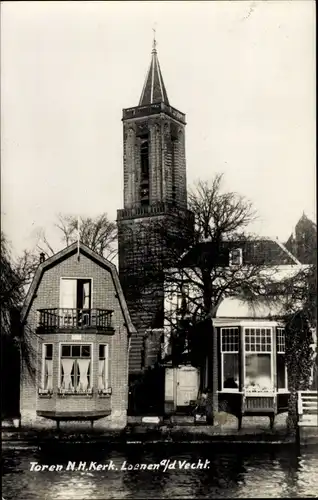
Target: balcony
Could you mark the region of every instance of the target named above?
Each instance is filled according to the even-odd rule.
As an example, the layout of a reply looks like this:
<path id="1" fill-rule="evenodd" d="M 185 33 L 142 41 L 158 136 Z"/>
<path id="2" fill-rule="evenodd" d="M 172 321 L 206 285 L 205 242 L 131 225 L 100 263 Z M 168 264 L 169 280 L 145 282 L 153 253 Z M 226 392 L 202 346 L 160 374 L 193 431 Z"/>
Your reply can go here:
<path id="1" fill-rule="evenodd" d="M 181 216 L 188 219 L 192 222 L 193 217 L 191 212 L 184 208 L 175 207 L 172 203 L 157 202 L 146 206 L 142 206 L 138 204 L 130 208 L 126 208 L 117 210 L 117 220 L 130 219 L 136 218 L 147 217 L 154 215 L 161 215 L 172 214 Z"/>
<path id="2" fill-rule="evenodd" d="M 97 309 L 50 308 L 52 309 L 42 309 L 38 310 L 39 316 L 38 333 L 81 331 L 91 331 L 113 333 L 114 331 L 112 324 L 112 310 Z"/>
<path id="3" fill-rule="evenodd" d="M 185 118 L 185 114 L 179 111 L 175 108 L 169 105 L 167 105 L 162 102 L 160 103 L 153 103 L 149 105 L 139 106 L 135 106 L 137 107 L 123 109 L 123 120 L 138 118 L 144 116 L 157 115 L 161 113 L 164 113 L 173 118 L 184 124 L 186 124 Z"/>

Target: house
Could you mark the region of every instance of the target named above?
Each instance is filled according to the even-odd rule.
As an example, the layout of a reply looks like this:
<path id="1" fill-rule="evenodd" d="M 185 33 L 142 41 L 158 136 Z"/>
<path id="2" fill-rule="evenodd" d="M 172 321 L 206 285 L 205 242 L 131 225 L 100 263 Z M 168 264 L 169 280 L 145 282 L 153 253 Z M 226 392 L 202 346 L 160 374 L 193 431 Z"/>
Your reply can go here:
<path id="1" fill-rule="evenodd" d="M 40 263 L 25 300 L 22 311 L 22 320 L 23 326 L 31 341 L 33 353 L 31 371 L 23 365 L 20 399 L 21 424 L 27 426 L 42 426 L 59 425 L 61 421 L 88 421 L 104 428 L 125 428 L 127 418 L 129 337 L 135 333 L 123 294 L 115 266 L 81 243 L 75 243 Z"/>
<path id="2" fill-rule="evenodd" d="M 272 425 L 276 414 L 287 410 L 289 392 L 285 359 L 285 336 L 282 304 L 278 301 L 271 303 L 265 299 L 249 303 L 239 295 L 224 295 L 213 318 L 214 333 L 216 334 L 217 355 L 212 358 L 211 353 L 203 353 L 203 361 L 200 367 L 192 363 L 189 355 L 189 337 L 185 339 L 182 349 L 184 357 L 187 361 L 172 364 L 171 340 L 174 329 L 180 325 L 180 318 L 193 318 L 194 311 L 193 304 L 200 304 L 200 289 L 193 286 L 199 275 L 197 264 L 204 253 L 206 257 L 217 258 L 212 243 L 206 242 L 195 246 L 183 258 L 183 266 L 180 272 L 185 274 L 183 289 L 179 292 L 170 286 L 171 278 L 167 278 L 165 301 L 165 315 L 166 319 L 162 357 L 166 362 L 165 393 L 165 413 L 173 413 L 177 411 L 191 412 L 198 397 L 200 387 L 211 390 L 211 380 L 216 377 L 218 408 L 234 414 L 239 418 L 239 426 L 243 415 L 269 415 Z M 294 276 L 303 266 L 278 240 L 265 239 L 237 244 L 237 249 L 228 251 L 226 241 L 218 257 L 218 264 L 223 271 L 217 274 L 226 278 L 226 273 L 233 277 L 255 265 L 259 266 L 263 275 L 271 275 L 272 286 L 276 286 L 285 278 Z M 193 334 L 195 339 L 200 334 L 198 322 Z M 176 272 L 170 269 L 167 273 Z M 187 291 L 183 293 L 186 285 Z"/>

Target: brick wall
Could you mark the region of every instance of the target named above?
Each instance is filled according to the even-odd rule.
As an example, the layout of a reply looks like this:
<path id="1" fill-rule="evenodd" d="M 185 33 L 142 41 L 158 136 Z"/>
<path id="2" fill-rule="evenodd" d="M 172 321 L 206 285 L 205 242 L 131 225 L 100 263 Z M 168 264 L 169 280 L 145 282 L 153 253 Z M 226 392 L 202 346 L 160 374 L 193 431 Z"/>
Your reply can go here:
<path id="1" fill-rule="evenodd" d="M 147 368 L 153 366 L 160 359 L 162 342 L 163 341 L 164 329 L 162 328 L 160 329 L 154 329 L 148 332 L 146 332 L 144 344 L 145 352 L 145 367 Z"/>
<path id="2" fill-rule="evenodd" d="M 74 254 L 44 272 L 27 317 L 27 323 L 31 331 L 32 343 L 34 350 L 34 366 L 36 370 L 35 380 L 31 379 L 24 366 L 21 386 L 20 407 L 22 424 L 43 425 L 48 425 L 49 421 L 42 418 L 36 417 L 36 411 L 70 411 L 111 410 L 111 415 L 103 420 L 104 426 L 125 426 L 128 395 L 128 346 L 127 331 L 124 318 L 117 296 L 117 292 L 110 271 L 104 268 L 89 258 L 82 254 L 78 263 L 77 256 Z M 110 309 L 114 310 L 112 320 L 114 331 L 114 335 L 78 332 L 72 332 L 82 335 L 82 341 L 72 340 L 72 334 L 56 333 L 36 335 L 36 330 L 38 318 L 37 310 L 43 308 L 58 308 L 60 304 L 60 277 L 71 278 L 92 278 L 92 308 Z M 58 385 L 58 368 L 59 364 L 58 351 L 60 342 L 72 342 L 76 344 L 88 342 L 92 342 L 93 346 L 92 359 L 93 387 L 97 388 L 98 358 L 98 343 L 104 343 L 109 345 L 109 384 L 112 389 L 112 395 L 108 398 L 99 398 L 95 390 L 93 397 L 81 396 L 66 396 L 62 398 L 56 394 Z M 42 343 L 53 343 L 53 386 L 54 394 L 52 398 L 43 398 L 38 396 L 38 389 L 41 383 L 42 361 Z"/>
<path id="3" fill-rule="evenodd" d="M 140 177 L 140 141 L 139 137 L 148 134 L 149 146 L 149 182 L 150 194 L 149 205 L 161 203 L 171 204 L 174 200 L 176 208 L 185 209 L 187 204 L 186 180 L 185 143 L 185 127 L 183 123 L 164 113 L 154 115 L 131 118 L 124 120 L 124 208 L 129 209 L 140 205 L 139 183 Z M 167 224 L 173 231 L 174 223 L 168 212 L 159 217 L 153 214 L 148 217 L 132 219 L 128 217 L 118 221 L 119 261 L 119 274 L 133 322 L 137 330 L 137 334 L 132 337 L 131 342 L 129 368 L 129 373 L 138 373 L 142 369 L 144 337 L 145 331 L 150 328 L 164 326 L 153 323 L 159 309 L 163 309 L 163 283 L 154 283 L 152 289 L 145 290 L 142 281 L 142 274 L 148 266 L 160 267 L 164 251 L 165 243 L 157 241 L 149 241 L 149 235 L 147 231 L 147 223 L 166 218 Z M 141 278 L 140 288 L 142 297 L 141 303 L 136 304 L 136 297 L 130 295 L 127 284 L 129 276 L 132 281 Z M 173 194 L 173 184 L 175 188 L 175 198 Z"/>
<path id="4" fill-rule="evenodd" d="M 124 169 L 124 208 L 132 208 L 140 203 L 140 193 L 139 189 L 140 177 L 140 146 L 141 142 L 139 136 L 148 133 L 149 147 L 150 196 L 150 204 L 165 202 L 171 203 L 173 199 L 172 194 L 173 178 L 176 190 L 175 203 L 181 208 L 186 208 L 187 201 L 186 180 L 185 137 L 185 125 L 167 116 L 163 114 L 134 120 L 127 120 L 124 124 L 124 131 L 123 135 L 124 143 L 124 153 L 123 157 Z"/>
<path id="5" fill-rule="evenodd" d="M 162 314 L 161 323 L 157 321 L 160 310 L 164 311 L 164 282 L 159 282 L 157 273 L 162 269 L 163 259 L 166 252 L 165 247 L 165 241 L 156 241 L 148 226 L 152 223 L 159 222 L 166 225 L 172 233 L 177 230 L 178 219 L 168 213 L 164 215 L 124 220 L 119 221 L 119 269 L 121 281 L 133 323 L 138 333 L 131 338 L 131 343 L 129 365 L 129 373 L 137 373 L 141 371 L 144 353 L 143 349 L 145 332 L 150 329 L 163 327 L 163 312 Z M 149 269 L 150 277 L 154 281 L 148 283 L 148 278 L 143 279 L 143 274 Z M 136 288 L 138 293 L 133 293 Z"/>

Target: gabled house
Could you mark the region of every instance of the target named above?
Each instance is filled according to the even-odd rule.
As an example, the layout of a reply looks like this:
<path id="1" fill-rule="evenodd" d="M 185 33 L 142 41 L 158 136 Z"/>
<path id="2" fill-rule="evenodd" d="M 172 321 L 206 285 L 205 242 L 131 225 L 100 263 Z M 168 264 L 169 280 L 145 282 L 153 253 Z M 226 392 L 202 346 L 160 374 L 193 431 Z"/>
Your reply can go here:
<path id="1" fill-rule="evenodd" d="M 25 301 L 22 312 L 22 321 L 24 328 L 28 330 L 33 349 L 34 376 L 23 366 L 21 386 L 20 407 L 22 425 L 48 426 L 56 421 L 59 427 L 60 421 L 89 421 L 93 425 L 94 420 L 104 428 L 125 428 L 127 418 L 129 338 L 135 332 L 124 297 L 115 266 L 81 243 L 74 243 L 41 263 L 36 272 Z"/>
<path id="2" fill-rule="evenodd" d="M 167 279 L 165 302 L 165 326 L 162 359 L 166 359 L 165 396 L 165 411 L 171 413 L 178 411 L 190 411 L 198 396 L 200 387 L 211 391 L 211 380 L 216 376 L 219 408 L 234 414 L 239 418 L 239 425 L 244 414 L 268 415 L 273 423 L 275 415 L 287 409 L 288 399 L 288 384 L 285 357 L 285 337 L 282 302 L 270 303 L 266 300 L 249 303 L 239 296 L 223 295 L 213 320 L 214 331 L 217 337 L 217 356 L 213 358 L 217 366 L 211 366 L 211 355 L 207 352 L 200 368 L 191 364 L 191 357 L 186 358 L 190 348 L 188 339 L 183 346 L 186 362 L 180 362 L 177 367 L 171 363 L 171 354 L 173 330 L 178 323 L 183 309 L 183 317 L 193 318 L 195 304 L 198 309 L 202 296 L 199 287 L 193 286 L 199 275 L 198 264 L 204 253 L 205 262 L 209 257 L 223 270 L 217 273 L 219 280 L 226 279 L 226 275 L 237 277 L 242 269 L 261 265 L 262 272 L 271 275 L 271 284 L 276 287 L 285 278 L 293 276 L 304 266 L 277 240 L 263 239 L 256 241 L 238 242 L 234 247 L 224 242 L 224 248 L 217 254 L 212 243 L 204 242 L 194 247 L 184 255 L 180 273 L 185 273 L 187 292 L 184 294 L 170 287 L 171 279 Z M 194 338 L 199 335 L 199 331 L 194 330 Z M 235 274 L 231 274 L 231 268 L 235 268 Z"/>

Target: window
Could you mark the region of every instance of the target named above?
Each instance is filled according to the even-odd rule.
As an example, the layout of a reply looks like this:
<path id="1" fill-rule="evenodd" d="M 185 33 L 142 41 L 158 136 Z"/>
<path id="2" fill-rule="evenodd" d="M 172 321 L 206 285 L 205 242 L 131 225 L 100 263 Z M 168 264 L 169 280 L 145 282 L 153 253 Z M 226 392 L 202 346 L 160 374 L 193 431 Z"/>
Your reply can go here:
<path id="1" fill-rule="evenodd" d="M 85 345 L 63 344 L 61 347 L 61 369 L 60 388 L 66 392 L 76 393 L 89 392 L 91 389 L 91 345 Z"/>
<path id="2" fill-rule="evenodd" d="M 176 297 L 176 310 L 177 314 L 183 315 L 187 313 L 188 311 L 188 307 L 189 289 L 189 285 L 185 284 L 181 284 L 180 291 L 177 292 Z"/>
<path id="3" fill-rule="evenodd" d="M 238 266 L 242 265 L 243 258 L 242 255 L 242 249 L 240 248 L 236 248 L 238 249 L 234 249 L 229 252 L 229 265 L 232 266 Z"/>
<path id="4" fill-rule="evenodd" d="M 245 328 L 245 385 L 249 390 L 262 391 L 267 391 L 273 388 L 271 361 L 272 351 L 272 332 L 271 328 Z"/>
<path id="5" fill-rule="evenodd" d="M 100 344 L 99 347 L 99 358 L 98 379 L 98 392 L 103 392 L 108 390 L 108 345 L 106 344 Z"/>
<path id="6" fill-rule="evenodd" d="M 43 344 L 43 360 L 42 383 L 42 389 L 45 391 L 53 391 L 53 344 Z"/>
<path id="7" fill-rule="evenodd" d="M 149 149 L 148 134 L 141 139 L 140 155 L 141 173 L 140 195 L 141 205 L 149 205 Z"/>
<path id="8" fill-rule="evenodd" d="M 277 386 L 278 390 L 287 390 L 287 368 L 285 358 L 285 332 L 284 328 L 277 328 L 276 331 L 277 358 Z"/>
<path id="9" fill-rule="evenodd" d="M 238 391 L 239 387 L 239 328 L 221 328 L 221 353 L 222 363 L 221 367 L 222 379 L 222 390 Z"/>
<path id="10" fill-rule="evenodd" d="M 172 187 L 172 204 L 175 205 L 176 203 L 177 194 L 176 177 L 176 158 L 177 152 L 176 147 L 177 149 L 177 140 L 172 137 L 171 140 L 171 171 L 172 179 L 171 177 Z"/>

